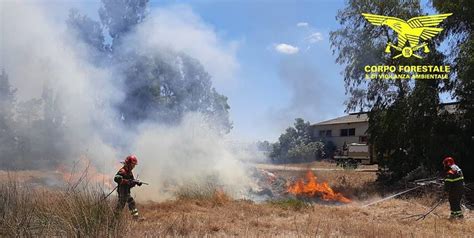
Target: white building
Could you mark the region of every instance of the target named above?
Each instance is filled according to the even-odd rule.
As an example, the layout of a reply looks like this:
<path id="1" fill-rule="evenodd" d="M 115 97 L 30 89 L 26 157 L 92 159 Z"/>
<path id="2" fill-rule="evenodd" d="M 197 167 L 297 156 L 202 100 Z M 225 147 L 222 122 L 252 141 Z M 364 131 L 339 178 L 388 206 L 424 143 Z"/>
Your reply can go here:
<path id="1" fill-rule="evenodd" d="M 348 145 L 352 143 L 367 143 L 367 136 L 366 132 L 368 128 L 368 116 L 366 112 L 361 113 L 352 113 L 348 115 L 325 121 L 321 122 L 311 125 L 313 139 L 316 140 L 332 141 L 337 147 L 339 150 L 345 143 Z"/>

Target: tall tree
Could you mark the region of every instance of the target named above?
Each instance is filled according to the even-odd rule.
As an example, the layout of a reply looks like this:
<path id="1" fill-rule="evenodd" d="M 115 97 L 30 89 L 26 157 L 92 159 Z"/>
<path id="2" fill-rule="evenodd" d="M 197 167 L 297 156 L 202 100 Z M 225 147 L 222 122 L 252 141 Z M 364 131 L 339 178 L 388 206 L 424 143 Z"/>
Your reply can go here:
<path id="1" fill-rule="evenodd" d="M 11 121 L 12 121 L 13 115 L 13 111 L 16 100 L 16 89 L 13 88 L 10 83 L 9 78 L 5 70 L 2 70 L 1 74 L 0 75 L 0 125 L 6 128 L 10 120 Z"/>
<path id="2" fill-rule="evenodd" d="M 24 127 L 31 127 L 33 122 L 39 120 L 40 118 L 40 111 L 42 104 L 42 100 L 40 99 L 30 99 L 30 100 L 23 102 L 18 103 L 17 110 L 17 115 L 18 119 L 17 120 L 22 123 Z"/>
<path id="3" fill-rule="evenodd" d="M 324 153 L 324 144 L 321 142 L 316 142 L 312 141 L 310 123 L 305 121 L 300 118 L 296 118 L 295 122 L 293 127 L 288 127 L 283 134 L 281 134 L 278 141 L 272 145 L 272 150 L 270 154 L 271 161 L 280 163 L 285 162 L 305 162 L 312 161 L 316 159 L 321 157 Z"/>
<path id="4" fill-rule="evenodd" d="M 421 167 L 432 169 L 436 167 L 441 155 L 432 153 L 438 145 L 432 140 L 438 119 L 439 99 L 439 93 L 444 92 L 449 89 L 449 81 L 423 80 L 398 80 L 365 79 L 364 65 L 439 65 L 443 63 L 444 55 L 435 48 L 440 44 L 439 40 L 431 41 L 429 45 L 431 52 L 422 60 L 402 57 L 393 58 L 398 52 L 385 53 L 384 49 L 388 43 L 396 43 L 398 39 L 398 34 L 387 27 L 371 25 L 361 14 L 368 13 L 387 16 L 391 16 L 407 20 L 414 17 L 423 15 L 419 0 L 358 1 L 350 0 L 345 8 L 338 12 L 336 19 L 341 23 L 341 28 L 330 33 L 331 44 L 337 57 L 336 62 L 344 65 L 345 69 L 343 73 L 347 93 L 349 97 L 347 104 L 347 111 L 358 110 L 369 110 L 369 142 L 373 144 L 377 150 L 377 156 L 380 162 L 380 178 L 386 181 L 396 181 L 405 176 L 411 171 Z"/>
<path id="5" fill-rule="evenodd" d="M 120 39 L 146 18 L 148 0 L 102 0 L 102 5 L 99 10 L 100 24 L 74 11 L 71 11 L 68 24 L 84 42 L 99 50 L 108 53 L 101 55 L 104 62 L 108 62 L 109 66 L 117 66 L 118 79 L 116 83 L 122 83 L 121 87 L 124 91 L 125 95 L 124 101 L 116 106 L 123 116 L 125 123 L 130 126 L 147 120 L 158 121 L 164 123 L 178 123 L 186 112 L 201 112 L 208 118 L 212 125 L 222 133 L 228 133 L 232 127 L 229 117 L 229 106 L 226 97 L 218 93 L 212 86 L 211 78 L 199 61 L 193 59 L 182 52 L 165 51 L 156 53 L 149 52 L 123 51 L 120 45 Z M 110 44 L 106 44 L 102 29 L 105 29 L 112 40 Z"/>
<path id="6" fill-rule="evenodd" d="M 147 5 L 149 0 L 102 0 L 102 6 L 99 10 L 99 14 L 102 24 L 108 31 L 109 36 L 113 39 L 112 47 L 117 44 L 120 38 L 127 33 L 136 25 L 140 23 L 145 19 L 146 15 Z"/>
<path id="7" fill-rule="evenodd" d="M 14 119 L 13 121 L 15 103 L 16 101 L 16 90 L 11 85 L 7 73 L 2 69 L 0 76 L 0 163 L 3 165 L 11 166 L 11 164 L 3 164 L 9 161 L 9 159 L 14 158 L 13 154 L 15 153 L 16 144 L 16 140 L 14 128 Z"/>
<path id="8" fill-rule="evenodd" d="M 207 116 L 211 121 L 215 123 L 220 132 L 226 133 L 230 130 L 231 126 L 228 112 L 229 108 L 226 97 L 216 92 L 212 85 L 209 74 L 207 73 L 199 62 L 183 54 L 176 54 L 172 53 L 166 57 L 163 55 L 148 55 L 128 54 L 129 64 L 124 65 L 125 85 L 128 86 L 125 100 L 120 106 L 119 110 L 123 113 L 125 121 L 132 124 L 145 120 L 156 120 L 167 123 L 174 123 L 179 122 L 185 112 L 200 112 Z"/>
<path id="9" fill-rule="evenodd" d="M 80 14 L 77 9 L 71 9 L 68 18 L 66 22 L 68 26 L 73 32 L 77 38 L 82 40 L 88 45 L 99 52 L 106 52 L 109 48 L 105 42 L 105 38 L 103 34 L 103 29 L 102 25 L 98 22 L 93 20 L 87 16 Z"/>
<path id="10" fill-rule="evenodd" d="M 395 43 L 397 39 L 397 33 L 386 27 L 375 26 L 369 23 L 362 15 L 362 13 L 367 13 L 397 17 L 403 19 L 408 19 L 412 17 L 420 15 L 421 11 L 420 5 L 418 0 L 403 0 L 372 1 L 366 0 L 360 1 L 350 0 L 345 8 L 339 11 L 335 19 L 341 24 L 341 28 L 330 33 L 331 45 L 333 49 L 333 53 L 337 55 L 336 62 L 345 66 L 343 74 L 345 83 L 346 93 L 350 96 L 347 105 L 347 111 L 369 109 L 375 106 L 383 106 L 388 105 L 400 96 L 404 96 L 409 87 L 408 81 L 402 80 L 365 80 L 365 75 L 364 66 L 369 65 L 383 65 L 413 64 L 417 62 L 403 57 L 393 59 L 395 52 L 391 54 L 386 54 L 383 50 L 389 42 Z"/>
<path id="11" fill-rule="evenodd" d="M 462 145 L 451 150 L 451 155 L 456 156 L 463 166 L 467 171 L 466 175 L 474 179 L 474 163 L 472 159 L 474 155 L 474 81 L 472 77 L 474 74 L 474 35 L 473 31 L 474 25 L 474 8 L 472 1 L 466 0 L 444 1 L 436 0 L 431 1 L 436 10 L 441 13 L 454 13 L 451 17 L 444 21 L 442 26 L 445 30 L 443 31 L 442 38 L 449 41 L 451 51 L 447 62 L 453 65 L 454 87 L 454 91 L 453 96 L 459 103 L 460 116 L 458 122 L 459 133 L 450 142 L 450 144 L 457 145 Z"/>

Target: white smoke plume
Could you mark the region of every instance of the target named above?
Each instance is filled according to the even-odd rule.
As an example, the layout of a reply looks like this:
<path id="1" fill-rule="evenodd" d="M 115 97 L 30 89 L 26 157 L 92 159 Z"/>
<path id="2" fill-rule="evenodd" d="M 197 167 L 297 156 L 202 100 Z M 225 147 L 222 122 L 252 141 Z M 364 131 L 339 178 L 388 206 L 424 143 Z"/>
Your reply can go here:
<path id="1" fill-rule="evenodd" d="M 66 151 L 64 161 L 73 161 L 85 154 L 102 172 L 109 173 L 112 180 L 118 163 L 129 153 L 135 153 L 139 159 L 138 173 L 141 179 L 151 182 L 152 186 L 143 189 L 141 199 L 161 200 L 167 197 L 164 193 L 165 183 L 182 184 L 187 181 L 205 176 L 216 176 L 225 190 L 234 195 L 239 195 L 250 182 L 245 170 L 239 160 L 230 152 L 220 136 L 210 128 L 200 114 L 188 114 L 180 124 L 171 127 L 149 122 L 139 126 L 137 131 L 130 131 L 119 124 L 121 114 L 112 107 L 123 99 L 122 85 L 117 85 L 121 77 L 114 69 L 95 65 L 89 60 L 92 50 L 68 33 L 64 23 L 51 20 L 47 11 L 40 3 L 24 2 L 1 2 L 1 16 L 0 67 L 5 69 L 14 88 L 18 89 L 17 96 L 19 101 L 40 98 L 45 84 L 52 88 L 58 101 L 57 105 L 63 115 L 64 137 L 67 143 L 74 145 L 74 151 Z M 222 79 L 231 78 L 238 65 L 234 53 L 233 42 L 227 45 L 220 40 L 215 32 L 201 21 L 189 8 L 158 9 L 149 19 L 123 41 L 140 47 L 144 50 L 159 50 L 166 49 L 187 53 L 201 61 L 205 68 L 216 78 Z M 114 136 L 127 138 L 129 149 L 119 149 L 114 146 Z M 53 143 L 57 139 L 53 137 L 41 138 L 33 136 L 36 132 L 31 130 L 32 138 Z"/>
<path id="2" fill-rule="evenodd" d="M 228 145 L 222 139 L 220 135 L 207 125 L 205 117 L 199 114 L 191 113 L 186 115 L 182 123 L 175 127 L 166 127 L 158 125 L 143 125 L 140 135 L 134 144 L 135 151 L 140 159 L 140 164 L 137 169 L 137 173 L 141 177 L 152 182 L 150 186 L 137 190 L 139 195 L 145 193 L 145 198 L 159 200 L 169 197 L 174 192 L 165 190 L 176 185 L 196 184 L 205 183 L 209 177 L 215 177 L 219 184 L 227 193 L 237 197 L 245 195 L 246 189 L 251 182 L 243 165 L 229 150 Z"/>
<path id="3" fill-rule="evenodd" d="M 224 42 L 213 29 L 211 25 L 207 24 L 186 5 L 175 5 L 170 7 L 153 9 L 143 23 L 138 26 L 135 33 L 128 36 L 123 46 L 124 48 L 133 47 L 148 51 L 161 51 L 165 49 L 171 50 L 179 52 L 184 52 L 190 56 L 199 60 L 212 77 L 213 83 L 218 88 L 224 87 L 234 80 L 234 76 L 239 67 L 238 61 L 236 59 L 236 52 L 238 45 L 238 41 Z"/>
<path id="4" fill-rule="evenodd" d="M 108 145 L 102 142 L 100 135 L 96 133 L 95 123 L 100 122 L 104 128 L 115 126 L 113 122 L 114 114 L 108 105 L 121 98 L 121 92 L 110 83 L 112 74 L 107 70 L 95 66 L 87 62 L 88 52 L 87 47 L 76 40 L 69 37 L 65 32 L 64 25 L 58 24 L 48 19 L 45 9 L 32 2 L 25 3 L 11 2 L 2 2 L 1 18 L 2 22 L 1 28 L 2 34 L 0 48 L 1 55 L 0 66 L 6 70 L 13 86 L 17 90 L 17 96 L 20 101 L 41 97 L 44 85 L 48 84 L 52 88 L 57 99 L 58 107 L 64 116 L 63 120 L 65 140 L 75 145 L 75 151 L 67 151 L 73 156 L 85 153 L 94 158 L 113 158 L 117 156 L 114 150 Z M 37 138 L 53 143 L 59 138 Z"/>

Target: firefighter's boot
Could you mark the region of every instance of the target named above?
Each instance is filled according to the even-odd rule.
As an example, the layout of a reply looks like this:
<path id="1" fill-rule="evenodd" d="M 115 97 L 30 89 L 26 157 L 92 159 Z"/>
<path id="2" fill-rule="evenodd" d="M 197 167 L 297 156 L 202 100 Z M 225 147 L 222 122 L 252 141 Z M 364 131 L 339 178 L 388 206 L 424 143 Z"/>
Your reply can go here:
<path id="1" fill-rule="evenodd" d="M 464 217 L 462 211 L 451 211 L 450 219 L 452 220 L 459 219 L 463 219 Z"/>
<path id="2" fill-rule="evenodd" d="M 131 214 L 134 220 L 138 220 L 139 217 L 138 210 L 139 209 L 135 208 L 131 210 Z"/>

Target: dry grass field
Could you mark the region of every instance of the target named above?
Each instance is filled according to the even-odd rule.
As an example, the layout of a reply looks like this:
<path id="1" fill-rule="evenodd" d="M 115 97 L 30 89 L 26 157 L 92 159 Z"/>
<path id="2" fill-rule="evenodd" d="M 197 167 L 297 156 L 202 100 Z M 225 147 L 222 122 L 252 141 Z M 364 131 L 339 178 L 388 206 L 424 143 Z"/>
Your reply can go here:
<path id="1" fill-rule="evenodd" d="M 164 202 L 139 202 L 139 209 L 142 220 L 133 221 L 125 210 L 118 220 L 113 214 L 115 196 L 99 203 L 101 194 L 91 187 L 76 186 L 72 185 L 66 188 L 49 188 L 38 186 L 28 186 L 29 183 L 43 183 L 55 178 L 44 178 L 39 171 L 26 171 L 11 173 L 0 173 L 0 225 L 0 236 L 59 236 L 114 237 L 165 237 L 184 236 L 201 237 L 205 236 L 222 237 L 232 236 L 245 237 L 474 237 L 474 215 L 470 212 L 466 212 L 466 219 L 459 221 L 450 221 L 448 203 L 444 203 L 424 220 L 417 221 L 407 216 L 425 213 L 438 200 L 434 194 L 418 192 L 408 197 L 401 197 L 389 200 L 367 207 L 362 206 L 383 196 L 377 189 L 374 172 L 339 171 L 315 171 L 319 181 L 327 181 L 334 190 L 342 193 L 353 200 L 350 204 L 338 205 L 323 203 L 307 203 L 294 199 L 281 200 L 258 203 L 247 200 L 234 200 L 218 190 L 209 191 L 202 196 L 196 197 L 192 194 L 181 193 L 176 200 Z M 277 175 L 288 179 L 303 176 L 305 171 L 271 170 Z"/>
<path id="2" fill-rule="evenodd" d="M 474 222 L 470 217 L 464 221 L 458 221 L 452 222 L 447 219 L 448 209 L 445 205 L 423 221 L 404 219 L 407 215 L 425 212 L 429 208 L 415 199 L 403 200 L 392 200 L 366 208 L 361 208 L 358 203 L 346 206 L 303 205 L 289 201 L 276 203 L 255 204 L 248 201 L 218 201 L 210 199 L 205 201 L 195 200 L 182 200 L 157 204 L 145 204 L 140 207 L 147 220 L 136 223 L 133 227 L 133 235 L 146 236 L 204 236 L 208 235 L 219 236 L 260 237 L 380 237 L 472 237 L 474 230 Z"/>

